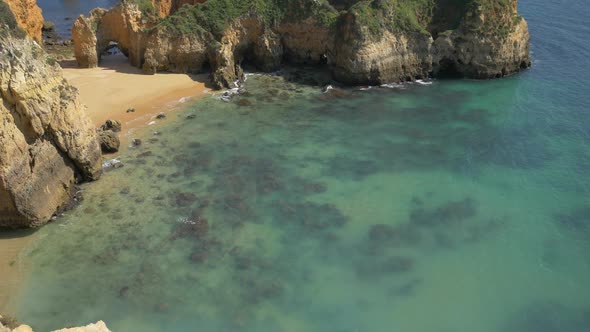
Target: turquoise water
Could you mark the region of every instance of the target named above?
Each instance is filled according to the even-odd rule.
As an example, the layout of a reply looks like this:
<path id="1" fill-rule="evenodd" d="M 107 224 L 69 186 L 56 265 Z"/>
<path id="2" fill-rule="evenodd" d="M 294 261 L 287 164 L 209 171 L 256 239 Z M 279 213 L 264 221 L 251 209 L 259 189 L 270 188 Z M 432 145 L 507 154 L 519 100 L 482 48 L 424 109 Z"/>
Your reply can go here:
<path id="1" fill-rule="evenodd" d="M 533 37 L 534 68 L 520 75 L 497 81 L 434 81 L 431 85 L 413 84 L 390 88 L 320 90 L 325 83 L 320 76 L 317 86 L 299 84 L 301 72 L 287 69 L 282 76 L 250 76 L 245 85 L 246 92 L 226 103 L 211 95 L 136 134 L 144 143 L 119 155 L 126 167 L 107 172 L 101 181 L 85 186 L 85 201 L 63 218 L 40 230 L 38 242 L 26 252 L 32 268 L 17 304 L 17 317 L 41 331 L 104 319 L 113 331 L 323 331 L 335 332 L 400 331 L 425 332 L 497 332 L 588 331 L 590 324 L 590 181 L 586 173 L 590 166 L 590 115 L 587 111 L 590 90 L 583 80 L 590 75 L 587 19 L 590 7 L 581 1 L 521 1 L 521 13 L 528 19 Z"/>

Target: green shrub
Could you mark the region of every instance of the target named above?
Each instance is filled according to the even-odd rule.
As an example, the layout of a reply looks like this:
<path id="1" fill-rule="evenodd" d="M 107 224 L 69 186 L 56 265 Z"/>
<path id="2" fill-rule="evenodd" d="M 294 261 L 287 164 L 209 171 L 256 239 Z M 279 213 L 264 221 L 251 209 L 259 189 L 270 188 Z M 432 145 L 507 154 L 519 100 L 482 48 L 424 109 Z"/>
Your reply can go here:
<path id="1" fill-rule="evenodd" d="M 174 14 L 160 21 L 158 26 L 183 34 L 196 32 L 201 33 L 211 33 L 214 37 L 219 38 L 230 23 L 239 17 L 250 14 L 257 15 L 269 26 L 275 25 L 281 21 L 286 20 L 307 17 L 314 17 L 320 24 L 331 25 L 335 23 L 338 13 L 326 0 L 253 0 L 249 1 L 239 0 L 209 0 L 205 3 L 192 6 L 183 6 Z"/>

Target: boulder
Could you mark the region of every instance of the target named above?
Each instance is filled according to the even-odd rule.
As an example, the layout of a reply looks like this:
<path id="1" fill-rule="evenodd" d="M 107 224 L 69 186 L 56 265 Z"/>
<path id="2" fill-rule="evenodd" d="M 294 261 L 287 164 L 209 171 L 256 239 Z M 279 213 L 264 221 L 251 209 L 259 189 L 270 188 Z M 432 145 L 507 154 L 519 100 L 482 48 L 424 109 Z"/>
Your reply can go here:
<path id="1" fill-rule="evenodd" d="M 111 130 L 103 130 L 99 132 L 99 137 L 100 145 L 102 152 L 106 154 L 118 152 L 120 146 L 120 142 L 119 138 L 117 134 Z"/>

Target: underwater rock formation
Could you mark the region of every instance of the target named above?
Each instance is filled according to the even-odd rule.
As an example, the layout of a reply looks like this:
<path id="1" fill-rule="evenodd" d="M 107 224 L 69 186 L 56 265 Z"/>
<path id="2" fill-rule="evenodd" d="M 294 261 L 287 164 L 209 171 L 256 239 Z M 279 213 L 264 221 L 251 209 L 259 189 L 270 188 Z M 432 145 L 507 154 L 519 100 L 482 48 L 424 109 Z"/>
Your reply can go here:
<path id="1" fill-rule="evenodd" d="M 117 42 L 134 66 L 141 67 L 147 73 L 165 71 L 198 73 L 211 70 L 213 84 L 217 87 L 232 87 L 236 80 L 243 78 L 243 65 L 250 64 L 263 71 L 275 71 L 283 62 L 329 66 L 335 80 L 351 84 L 377 84 L 411 80 L 431 76 L 449 75 L 479 79 L 503 77 L 530 66 L 529 47 L 530 39 L 526 21 L 517 14 L 517 0 L 469 0 L 459 1 L 435 0 L 419 1 L 350 1 L 284 0 L 280 5 L 267 1 L 252 3 L 242 0 L 221 1 L 211 0 L 197 4 L 188 4 L 181 7 L 166 4 L 165 9 L 143 8 L 131 0 L 127 0 L 110 10 L 96 9 L 87 17 L 79 16 L 73 28 L 76 57 L 81 67 L 97 67 L 102 52 L 107 48 L 110 42 Z"/>
<path id="2" fill-rule="evenodd" d="M 11 228 L 34 227 L 44 224 L 59 210 L 68 205 L 77 182 L 98 179 L 101 173 L 101 155 L 96 133 L 78 97 L 78 91 L 63 78 L 60 66 L 44 52 L 40 46 L 28 38 L 22 38 L 23 34 L 12 20 L 6 24 L 0 22 L 0 228 Z"/>

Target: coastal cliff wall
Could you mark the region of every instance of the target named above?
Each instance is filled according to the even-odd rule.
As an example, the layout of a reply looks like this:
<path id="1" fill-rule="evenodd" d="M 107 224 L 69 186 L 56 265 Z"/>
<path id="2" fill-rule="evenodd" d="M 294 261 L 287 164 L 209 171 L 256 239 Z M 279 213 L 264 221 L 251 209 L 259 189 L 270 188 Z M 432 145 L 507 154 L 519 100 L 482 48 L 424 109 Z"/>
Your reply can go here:
<path id="1" fill-rule="evenodd" d="M 190 72 L 198 73 L 211 70 L 213 84 L 219 88 L 232 86 L 234 81 L 241 78 L 243 64 L 248 63 L 264 71 L 275 70 L 283 62 L 328 65 L 336 80 L 351 84 L 378 84 L 403 81 L 426 77 L 451 75 L 462 77 L 482 79 L 503 77 L 530 66 L 529 47 L 530 39 L 526 22 L 517 12 L 517 0 L 329 0 L 281 0 L 280 5 L 271 1 L 248 2 L 244 0 L 209 0 L 201 4 L 189 4 L 161 14 L 160 18 L 149 14 L 133 1 L 125 0 L 118 6 L 108 11 L 95 12 L 89 17 L 79 17 L 73 29 L 78 63 L 83 67 L 97 66 L 102 53 L 109 41 L 118 42 L 133 65 L 143 68 L 146 73 L 161 71 Z M 117 27 L 118 34 L 105 33 L 106 26 Z M 109 15 L 118 16 L 116 22 L 108 19 Z"/>
<path id="2" fill-rule="evenodd" d="M 3 22 L 0 25 L 0 228 L 16 228 L 40 226 L 48 221 L 56 211 L 67 205 L 70 201 L 75 185 L 78 181 L 98 179 L 101 173 L 101 154 L 95 131 L 79 99 L 77 90 L 64 80 L 60 66 L 44 52 L 40 46 L 28 38 L 23 38 L 18 29 Z"/>

